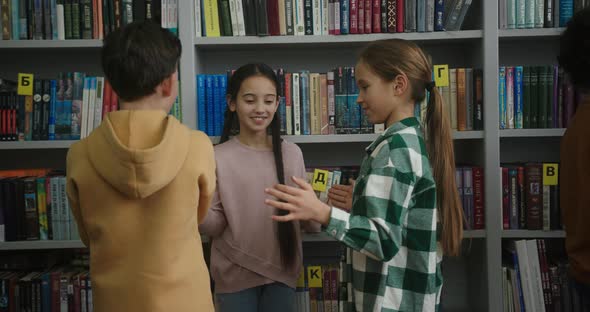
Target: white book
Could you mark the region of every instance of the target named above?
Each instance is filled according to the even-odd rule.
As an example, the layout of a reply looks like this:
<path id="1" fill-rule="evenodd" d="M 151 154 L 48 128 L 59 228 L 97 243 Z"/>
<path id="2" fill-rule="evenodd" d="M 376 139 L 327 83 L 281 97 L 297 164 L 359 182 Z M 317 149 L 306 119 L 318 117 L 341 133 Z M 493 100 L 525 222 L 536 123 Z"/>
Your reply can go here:
<path id="1" fill-rule="evenodd" d="M 237 1 L 239 0 L 228 0 L 229 4 L 230 16 L 231 27 L 233 36 L 239 36 L 239 32 L 237 20 Z"/>
<path id="2" fill-rule="evenodd" d="M 292 90 L 291 92 L 293 81 L 292 74 L 288 76 L 285 77 L 289 78 L 288 90 L 286 90 L 286 94 L 288 97 L 285 102 L 289 102 L 290 105 L 286 105 L 286 127 L 287 135 L 293 135 L 293 115 Z"/>
<path id="3" fill-rule="evenodd" d="M 529 263 L 527 249 L 527 245 L 526 240 L 519 240 L 515 241 L 515 245 L 517 254 L 519 268 L 520 272 L 521 284 L 522 291 L 525 304 L 525 311 L 536 311 L 534 302 L 532 278 L 531 275 L 531 268 Z"/>
<path id="4" fill-rule="evenodd" d="M 169 0 L 168 11 L 169 16 L 168 25 L 171 30 L 175 33 L 178 33 L 178 8 L 177 10 L 178 4 L 178 0 Z"/>
<path id="5" fill-rule="evenodd" d="M 450 91 L 450 106 L 451 124 L 451 128 L 454 130 L 458 129 L 457 128 L 457 70 L 455 69 L 451 69 L 449 70 Z"/>
<path id="6" fill-rule="evenodd" d="M 534 27 L 537 28 L 543 28 L 544 26 L 545 13 L 544 0 L 535 0 L 535 20 Z"/>
<path id="7" fill-rule="evenodd" d="M 334 29 L 337 34 L 340 34 L 341 25 L 340 16 L 340 8 L 341 8 L 340 4 L 340 0 L 334 0 Z"/>
<path id="8" fill-rule="evenodd" d="M 201 5 L 201 1 L 203 0 L 194 0 L 194 10 L 195 30 L 195 36 L 197 37 L 201 37 L 202 35 L 202 26 Z"/>
<path id="9" fill-rule="evenodd" d="M 329 35 L 329 11 L 328 0 L 321 0 L 321 9 L 322 29 L 321 34 L 324 35 Z"/>
<path id="10" fill-rule="evenodd" d="M 292 90 L 293 104 L 292 102 L 293 109 L 294 131 L 294 135 L 302 135 L 301 126 L 301 114 L 300 91 L 300 84 L 299 73 L 293 73 L 292 76 L 293 77 Z"/>
<path id="11" fill-rule="evenodd" d="M 516 28 L 523 29 L 521 28 L 526 28 L 526 1 L 530 1 L 528 0 L 515 0 L 516 2 Z"/>
<path id="12" fill-rule="evenodd" d="M 516 1 L 518 0 L 507 0 L 507 21 L 508 29 L 515 29 L 516 27 Z"/>
<path id="13" fill-rule="evenodd" d="M 329 34 L 332 34 L 335 26 L 334 23 L 335 12 L 334 11 L 334 5 L 335 7 L 334 1 L 330 0 L 328 2 L 328 28 Z"/>
<path id="14" fill-rule="evenodd" d="M 313 26 L 313 35 L 317 36 L 321 35 L 322 30 L 321 3 L 322 0 L 312 0 L 312 6 Z"/>
<path id="15" fill-rule="evenodd" d="M 525 27 L 528 28 L 534 28 L 535 26 L 535 1 L 537 0 L 520 0 L 518 1 L 523 1 L 525 6 Z M 511 1 L 515 1 L 517 0 L 513 0 Z"/>
<path id="16" fill-rule="evenodd" d="M 526 240 L 527 246 L 527 252 L 530 269 L 533 285 L 533 293 L 535 302 L 533 311 L 540 312 L 545 312 L 544 296 L 543 292 L 541 274 L 541 270 L 538 251 L 537 243 L 536 239 Z"/>
<path id="17" fill-rule="evenodd" d="M 168 8 L 167 10 L 168 4 L 168 0 L 161 0 L 161 27 L 167 29 L 169 28 L 168 23 Z"/>
<path id="18" fill-rule="evenodd" d="M 80 126 L 80 137 L 85 138 L 88 133 L 88 111 L 89 103 L 90 81 L 90 77 L 85 77 L 83 81 L 82 105 L 81 110 L 81 118 L 79 128 Z"/>
<path id="19" fill-rule="evenodd" d="M 435 11 L 435 0 L 426 0 L 426 17 L 425 15 L 426 21 L 426 31 L 429 32 L 433 32 L 434 30 L 435 16 L 434 17 Z"/>
<path id="20" fill-rule="evenodd" d="M 514 119 L 514 67 L 506 67 L 506 107 L 507 125 L 507 129 L 514 129 L 515 124 Z"/>
<path id="21" fill-rule="evenodd" d="M 58 4 L 57 6 L 56 4 L 57 18 L 57 26 L 58 40 L 65 40 L 65 24 L 64 5 L 62 4 Z"/>
<path id="22" fill-rule="evenodd" d="M 86 136 L 88 136 L 94 129 L 95 108 L 96 98 L 96 78 L 91 76 L 90 81 L 90 87 L 88 95 L 88 112 L 87 123 L 86 132 L 87 130 Z"/>
<path id="23" fill-rule="evenodd" d="M 103 100 L 104 96 L 104 77 L 97 77 L 96 80 L 96 96 L 94 120 L 94 128 L 98 127 L 102 121 Z"/>
<path id="24" fill-rule="evenodd" d="M 509 0 L 499 0 L 499 29 L 507 29 L 507 6 L 506 2 Z"/>
<path id="25" fill-rule="evenodd" d="M 237 16 L 238 31 L 238 35 L 241 36 L 246 36 L 245 29 L 244 15 L 243 4 L 241 0 L 236 0 L 237 7 L 236 18 Z"/>
<path id="26" fill-rule="evenodd" d="M 385 124 L 383 123 L 379 124 L 375 124 L 374 127 L 374 132 L 377 134 L 383 133 L 385 130 Z"/>
<path id="27" fill-rule="evenodd" d="M 287 35 L 286 11 L 286 0 L 278 0 L 278 7 L 279 13 L 278 11 L 279 17 L 279 34 L 282 36 Z"/>
<path id="28" fill-rule="evenodd" d="M 294 9 L 294 13 L 295 35 L 298 36 L 304 36 L 305 34 L 305 19 L 303 1 L 305 0 L 293 0 Z"/>

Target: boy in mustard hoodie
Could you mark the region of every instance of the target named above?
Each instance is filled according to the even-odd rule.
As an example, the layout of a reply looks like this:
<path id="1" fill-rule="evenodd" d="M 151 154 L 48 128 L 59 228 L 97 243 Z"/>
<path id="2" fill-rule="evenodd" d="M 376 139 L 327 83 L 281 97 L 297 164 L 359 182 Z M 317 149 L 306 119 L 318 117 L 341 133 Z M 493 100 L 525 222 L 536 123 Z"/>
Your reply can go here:
<path id="1" fill-rule="evenodd" d="M 72 145 L 67 155 L 67 194 L 83 243 L 90 249 L 90 274 L 92 280 L 94 311 L 131 311 L 213 311 L 209 274 L 204 260 L 198 225 L 205 217 L 215 186 L 215 164 L 212 144 L 207 136 L 201 132 L 191 130 L 167 114 L 177 97 L 178 83 L 177 67 L 181 52 L 181 42 L 168 31 L 149 21 L 133 23 L 112 33 L 105 39 L 101 54 L 103 71 L 120 100 L 120 111 L 108 113 L 100 126 L 86 138 Z"/>

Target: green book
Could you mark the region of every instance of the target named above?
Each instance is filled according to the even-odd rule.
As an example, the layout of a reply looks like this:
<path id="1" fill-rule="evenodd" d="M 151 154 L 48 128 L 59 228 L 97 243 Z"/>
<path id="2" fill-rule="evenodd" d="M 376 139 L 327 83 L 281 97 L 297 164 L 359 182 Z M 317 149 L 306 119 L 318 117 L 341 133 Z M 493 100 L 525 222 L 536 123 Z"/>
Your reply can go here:
<path id="1" fill-rule="evenodd" d="M 523 127 L 524 129 L 531 128 L 530 118 L 531 100 L 531 69 L 528 65 L 523 68 Z"/>
<path id="2" fill-rule="evenodd" d="M 554 96 L 554 75 L 553 66 L 547 66 L 547 107 L 546 124 L 546 128 L 554 128 L 554 123 L 555 113 L 553 108 Z"/>
<path id="3" fill-rule="evenodd" d="M 546 128 L 547 123 L 548 93 L 548 71 L 546 66 L 538 66 L 539 76 L 539 85 L 538 83 L 539 91 L 538 111 L 537 128 Z"/>
<path id="4" fill-rule="evenodd" d="M 538 106 L 539 98 L 539 72 L 537 67 L 530 67 L 530 78 L 531 84 L 530 82 L 531 87 L 530 94 L 531 92 L 530 101 L 530 108 L 529 112 L 530 120 L 530 128 L 538 128 L 538 110 L 539 104 Z"/>

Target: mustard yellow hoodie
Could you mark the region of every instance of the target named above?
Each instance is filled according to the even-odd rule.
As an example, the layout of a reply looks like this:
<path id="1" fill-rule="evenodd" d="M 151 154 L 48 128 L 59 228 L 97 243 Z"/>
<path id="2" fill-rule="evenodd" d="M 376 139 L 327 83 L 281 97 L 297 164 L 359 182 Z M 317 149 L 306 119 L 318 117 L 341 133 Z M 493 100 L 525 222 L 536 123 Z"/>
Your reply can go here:
<path id="1" fill-rule="evenodd" d="M 162 111 L 145 110 L 141 111 L 121 111 L 109 113 L 100 126 L 85 139 L 72 145 L 67 156 L 67 194 L 83 242 L 90 249 L 90 271 L 92 283 L 94 310 L 99 312 L 132 311 L 213 311 L 208 270 L 204 261 L 198 224 L 205 217 L 215 186 L 215 165 L 213 147 L 208 137 L 201 132 L 192 131 Z"/>

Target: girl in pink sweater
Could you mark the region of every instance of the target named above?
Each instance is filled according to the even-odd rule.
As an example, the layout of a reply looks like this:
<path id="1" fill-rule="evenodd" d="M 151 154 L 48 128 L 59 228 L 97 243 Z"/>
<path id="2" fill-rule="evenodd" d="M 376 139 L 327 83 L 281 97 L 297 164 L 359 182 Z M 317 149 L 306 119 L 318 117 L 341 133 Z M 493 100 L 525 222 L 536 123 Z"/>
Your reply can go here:
<path id="1" fill-rule="evenodd" d="M 210 269 L 215 285 L 216 308 L 221 312 L 234 311 L 294 311 L 295 285 L 302 266 L 302 248 L 299 222 L 275 224 L 271 218 L 269 206 L 265 204 L 264 188 L 277 183 L 286 183 L 284 176 L 306 177 L 303 154 L 297 145 L 282 140 L 280 136 L 280 120 L 277 111 L 279 103 L 279 82 L 273 70 L 265 64 L 247 64 L 235 71 L 228 83 L 227 96 L 228 108 L 226 112 L 223 132 L 220 143 L 215 148 L 217 186 L 212 205 L 204 221 L 199 227 L 200 233 L 212 237 L 211 265 Z M 316 232 L 320 229 L 320 224 L 303 222 L 304 229 Z"/>

